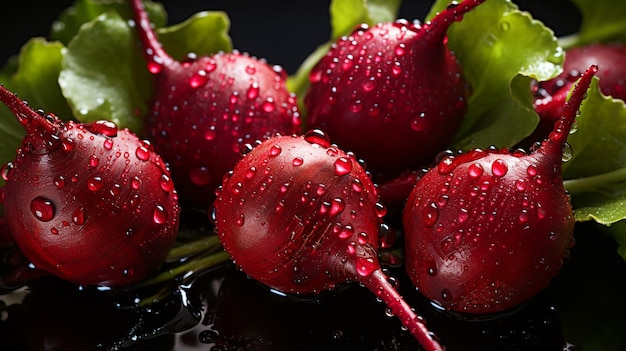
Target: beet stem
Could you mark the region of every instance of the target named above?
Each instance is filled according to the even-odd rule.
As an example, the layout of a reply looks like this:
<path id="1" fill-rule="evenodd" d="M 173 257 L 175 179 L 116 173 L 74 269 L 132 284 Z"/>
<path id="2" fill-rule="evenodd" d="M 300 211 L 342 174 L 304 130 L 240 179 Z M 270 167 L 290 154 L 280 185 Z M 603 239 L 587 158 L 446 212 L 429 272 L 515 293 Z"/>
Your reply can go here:
<path id="1" fill-rule="evenodd" d="M 131 5 L 133 13 L 135 24 L 138 28 L 138 32 L 144 47 L 144 54 L 150 65 L 156 65 L 160 67 L 167 66 L 175 61 L 162 47 L 151 24 L 147 13 L 141 0 L 131 0 Z"/>
<path id="2" fill-rule="evenodd" d="M 444 349 L 431 335 L 429 331 L 409 305 L 404 300 L 391 284 L 382 270 L 378 269 L 368 276 L 361 279 L 360 283 L 373 292 L 391 309 L 394 315 L 398 317 L 403 324 L 427 351 L 443 351 Z"/>
<path id="3" fill-rule="evenodd" d="M 591 83 L 593 77 L 598 70 L 598 65 L 591 65 L 582 75 L 575 87 L 570 97 L 566 103 L 560 118 L 556 122 L 553 130 L 548 137 L 542 144 L 538 151 L 549 156 L 561 158 L 562 150 L 583 101 L 586 97 L 587 91 Z"/>
<path id="4" fill-rule="evenodd" d="M 12 112 L 29 135 L 41 134 L 42 133 L 51 135 L 58 133 L 58 126 L 57 126 L 40 114 L 31 108 L 28 104 L 17 97 L 17 95 L 8 90 L 2 85 L 0 85 L 0 99 Z"/>
<path id="5" fill-rule="evenodd" d="M 430 34 L 429 40 L 432 40 L 436 42 L 443 42 L 449 28 L 454 22 L 459 21 L 463 18 L 463 15 L 472 10 L 487 0 L 465 0 L 458 4 L 452 3 L 448 7 L 448 8 L 440 12 L 428 22 L 424 25 Z"/>

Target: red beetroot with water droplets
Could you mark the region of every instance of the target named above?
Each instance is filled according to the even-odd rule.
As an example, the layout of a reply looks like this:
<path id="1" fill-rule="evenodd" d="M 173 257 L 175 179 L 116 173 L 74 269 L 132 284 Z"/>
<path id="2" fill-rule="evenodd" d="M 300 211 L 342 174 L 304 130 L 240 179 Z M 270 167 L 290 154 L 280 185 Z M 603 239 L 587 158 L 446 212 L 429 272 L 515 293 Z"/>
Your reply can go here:
<path id="1" fill-rule="evenodd" d="M 581 73 L 592 64 L 598 65 L 599 69 L 596 75 L 599 79 L 599 87 L 603 94 L 626 101 L 626 46 L 617 43 L 611 44 L 595 43 L 584 46 L 571 48 L 566 51 L 562 73 L 556 77 L 547 81 L 539 82 L 534 86 L 535 94 L 534 107 L 540 117 L 539 123 L 534 133 L 523 142 L 522 146 L 527 146 L 541 140 L 547 136 L 560 116 L 565 106 L 565 102 L 574 84 L 579 78 Z"/>
<path id="2" fill-rule="evenodd" d="M 181 204 L 208 207 L 214 198 L 214 193 L 224 174 L 234 166 L 246 144 L 268 137 L 276 133 L 288 134 L 299 132 L 300 118 L 295 95 L 287 90 L 285 83 L 287 74 L 280 66 L 271 66 L 265 61 L 237 51 L 230 53 L 221 52 L 210 56 L 204 56 L 179 62 L 166 53 L 159 43 L 140 0 L 132 0 L 137 31 L 145 48 L 148 70 L 156 76 L 155 89 L 150 110 L 145 123 L 145 133 L 153 143 L 155 149 L 169 164 L 180 196 Z"/>
<path id="3" fill-rule="evenodd" d="M 352 150 L 366 161 L 368 168 L 376 177 L 380 173 L 393 176 L 405 169 L 414 169 L 431 163 L 434 156 L 448 145 L 459 126 L 466 111 L 466 102 L 470 89 L 462 74 L 462 69 L 454 55 L 446 46 L 446 33 L 449 26 L 485 0 L 467 0 L 457 4 L 453 4 L 423 25 L 402 20 L 378 24 L 371 27 L 364 25 L 334 43 L 326 56 L 319 61 L 310 73 L 310 86 L 304 100 L 309 127 L 322 129 L 333 136 L 333 140 L 344 149 Z"/>
<path id="4" fill-rule="evenodd" d="M 64 123 L 53 114 L 34 110 L 12 93 L 0 86 L 0 100 L 10 108 L 27 132 L 15 159 L 2 167 L 2 176 L 5 181 L 3 206 L 9 230 L 16 245 L 37 268 L 78 284 L 109 286 L 127 286 L 146 278 L 157 270 L 177 237 L 179 210 L 176 192 L 165 164 L 148 143 L 141 140 L 127 129 L 119 130 L 115 124 L 105 121 L 83 124 L 72 122 Z"/>
<path id="5" fill-rule="evenodd" d="M 359 282 L 376 294 L 428 350 L 441 350 L 440 346 L 431 337 L 423 324 L 390 283 L 381 268 L 377 255 L 384 207 L 378 202 L 377 190 L 365 170 L 352 154 L 346 153 L 331 143 L 325 134 L 317 130 L 302 136 L 276 136 L 256 146 L 240 160 L 219 189 L 213 214 L 219 237 L 224 247 L 238 267 L 250 276 L 272 288 L 290 294 L 317 294 L 349 281 Z"/>
<path id="6" fill-rule="evenodd" d="M 403 216 L 405 235 L 406 269 L 413 282 L 421 293 L 445 309 L 461 312 L 482 314 L 503 311 L 519 305 L 544 289 L 559 270 L 574 241 L 573 233 L 575 221 L 569 198 L 563 186 L 561 173 L 563 148 L 568 134 L 597 67 L 592 66 L 583 75 L 557 124 L 548 138 L 531 154 L 520 151 L 512 152 L 505 150 L 475 150 L 459 155 L 445 158 L 419 179 L 409 197 Z"/>

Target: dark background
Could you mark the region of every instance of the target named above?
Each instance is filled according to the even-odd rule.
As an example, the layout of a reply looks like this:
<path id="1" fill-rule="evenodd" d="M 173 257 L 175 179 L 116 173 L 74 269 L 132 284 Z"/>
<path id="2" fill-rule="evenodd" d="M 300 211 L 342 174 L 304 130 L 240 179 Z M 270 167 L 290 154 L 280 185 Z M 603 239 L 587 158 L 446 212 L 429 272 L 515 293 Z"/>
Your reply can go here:
<path id="1" fill-rule="evenodd" d="M 203 10 L 226 10 L 231 21 L 230 33 L 235 48 L 266 59 L 272 64 L 282 65 L 289 73 L 293 73 L 303 59 L 319 45 L 328 40 L 330 33 L 328 8 L 331 0 L 312 0 L 306 1 L 284 0 L 162 0 L 171 23 L 179 23 L 194 13 Z M 10 56 L 18 53 L 20 48 L 31 36 L 47 36 L 50 26 L 63 10 L 72 4 L 74 0 L 10 0 L 0 5 L 0 65 Z M 569 0 L 513 0 L 521 9 L 530 11 L 534 17 L 542 21 L 555 30 L 558 36 L 576 31 L 580 21 L 578 13 Z M 399 17 L 410 19 L 423 19 L 434 1 L 430 0 L 404 0 Z"/>

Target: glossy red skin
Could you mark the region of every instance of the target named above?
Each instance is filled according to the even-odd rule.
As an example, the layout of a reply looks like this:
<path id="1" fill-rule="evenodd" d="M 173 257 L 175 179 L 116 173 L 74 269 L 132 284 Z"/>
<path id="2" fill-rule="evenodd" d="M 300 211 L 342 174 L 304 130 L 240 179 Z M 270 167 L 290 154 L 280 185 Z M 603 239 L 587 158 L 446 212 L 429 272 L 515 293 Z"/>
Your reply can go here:
<path id="1" fill-rule="evenodd" d="M 473 152 L 454 158 L 452 165 L 441 164 L 421 178 L 410 195 L 404 212 L 405 244 L 408 273 L 421 293 L 446 309 L 468 313 L 493 313 L 513 308 L 545 288 L 561 267 L 570 247 L 573 245 L 574 216 L 559 173 L 553 173 L 553 163 L 562 161 L 547 159 L 541 155 L 513 156 L 505 152 Z M 494 162 L 506 162 L 508 170 L 504 176 L 495 176 L 492 170 Z M 468 174 L 477 174 L 479 168 L 483 170 L 481 175 L 474 177 Z"/>
<path id="2" fill-rule="evenodd" d="M 379 232 L 384 209 L 378 202 L 377 190 L 363 167 L 353 156 L 330 144 L 323 134 L 309 132 L 303 136 L 277 136 L 265 141 L 244 156 L 220 187 L 212 215 L 222 244 L 236 265 L 249 276 L 274 289 L 290 294 L 315 294 L 332 289 L 337 285 L 352 281 L 361 283 L 386 304 L 391 311 L 428 351 L 439 351 L 443 350 L 414 312 L 391 284 L 383 272 L 378 259 Z"/>
<path id="3" fill-rule="evenodd" d="M 406 269 L 411 279 L 421 293 L 444 309 L 473 314 L 488 314 L 508 310 L 523 303 L 545 288 L 561 267 L 570 247 L 574 244 L 575 217 L 562 180 L 562 149 L 598 66 L 591 66 L 582 76 L 548 138 L 532 153 L 489 150 L 475 150 L 459 155 L 451 155 L 445 158 L 418 180 L 408 199 L 403 215 L 405 242 Z"/>
<path id="4" fill-rule="evenodd" d="M 179 193 L 181 204 L 207 209 L 214 199 L 216 188 L 220 185 L 223 175 L 234 167 L 246 145 L 278 133 L 288 135 L 300 132 L 300 116 L 295 95 L 286 88 L 287 73 L 279 66 L 271 66 L 264 60 L 236 51 L 195 58 L 182 62 L 176 61 L 162 49 L 139 0 L 133 1 L 138 32 L 146 49 L 148 69 L 155 75 L 155 87 L 149 111 L 145 118 L 145 133 L 153 144 L 155 149 L 169 165 Z"/>
<path id="5" fill-rule="evenodd" d="M 241 160 L 219 190 L 214 210 L 218 234 L 226 250 L 237 265 L 251 277 L 275 289 L 292 294 L 314 294 L 334 288 L 338 284 L 355 279 L 359 261 L 377 257 L 379 227 L 381 223 L 380 214 L 376 208 L 377 194 L 374 185 L 364 170 L 353 157 L 333 146 L 310 143 L 300 136 L 284 136 L 270 139 L 257 146 Z M 344 161 L 353 169 L 345 175 L 336 174 L 334 163 Z M 354 233 L 343 239 L 339 239 L 339 230 L 351 225 Z"/>
<path id="6" fill-rule="evenodd" d="M 483 1 L 464 1 L 458 5 L 443 11 L 428 24 L 422 25 L 401 20 L 358 28 L 349 36 L 343 37 L 333 44 L 328 54 L 321 59 L 312 70 L 310 76 L 310 86 L 304 100 L 307 116 L 308 127 L 321 129 L 327 132 L 340 147 L 353 151 L 366 161 L 367 167 L 375 175 L 381 174 L 393 176 L 406 169 L 413 169 L 430 164 L 435 155 L 449 145 L 464 116 L 470 89 L 462 74 L 462 69 L 455 57 L 445 44 L 445 34 L 448 26 Z"/>
<path id="7" fill-rule="evenodd" d="M 9 229 L 16 245 L 35 266 L 66 280 L 85 285 L 116 286 L 128 286 L 143 280 L 159 269 L 165 256 L 175 241 L 178 229 L 179 210 L 177 195 L 165 164 L 150 146 L 126 129 L 117 131 L 115 125 L 97 123 L 85 125 L 72 122 L 64 123 L 49 113 L 46 119 L 31 110 L 32 115 L 26 119 L 28 108 L 13 99 L 8 105 L 22 112 L 21 120 L 29 131 L 17 153 L 16 158 L 2 169 L 5 181 L 3 206 Z M 52 205 L 36 206 L 37 199 L 44 199 Z"/>

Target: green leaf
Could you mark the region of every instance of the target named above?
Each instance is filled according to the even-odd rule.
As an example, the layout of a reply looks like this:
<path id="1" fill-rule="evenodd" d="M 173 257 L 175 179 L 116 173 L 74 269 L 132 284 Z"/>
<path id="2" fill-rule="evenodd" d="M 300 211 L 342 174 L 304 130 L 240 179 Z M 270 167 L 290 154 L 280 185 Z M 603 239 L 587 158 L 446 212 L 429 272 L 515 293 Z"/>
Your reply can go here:
<path id="1" fill-rule="evenodd" d="M 64 46 L 58 42 L 48 42 L 42 38 L 31 38 L 21 49 L 19 55 L 12 58 L 0 73 L 0 82 L 8 89 L 30 104 L 33 108 L 40 109 L 57 114 L 61 118 L 66 120 L 71 118 L 72 114 L 61 92 L 57 80 L 61 67 Z M 25 134 L 25 131 L 13 114 L 6 106 L 2 105 L 0 109 L 0 164 L 4 164 L 15 157 L 15 151 L 19 146 Z"/>
<path id="2" fill-rule="evenodd" d="M 626 166 L 626 105 L 623 100 L 609 97 L 602 94 L 599 87 L 599 79 L 595 77 L 587 93 L 587 97 L 581 106 L 579 115 L 576 120 L 576 132 L 568 136 L 568 143 L 572 146 L 573 156 L 569 162 L 564 163 L 564 179 L 573 179 L 598 175 L 613 171 Z"/>
<path id="3" fill-rule="evenodd" d="M 183 60 L 191 51 L 199 56 L 214 54 L 219 51 L 229 52 L 232 51 L 232 40 L 228 34 L 230 27 L 230 20 L 226 13 L 218 11 L 212 12 L 200 12 L 183 22 L 169 27 L 161 28 L 157 30 L 158 38 L 166 50 L 173 58 Z"/>
<path id="4" fill-rule="evenodd" d="M 464 69 L 464 74 L 473 90 L 468 102 L 468 110 L 463 123 L 455 139 L 454 146 L 460 149 L 495 146 L 500 147 L 511 147 L 531 133 L 537 124 L 538 117 L 533 108 L 529 85 L 531 79 L 545 80 L 556 76 L 562 70 L 563 53 L 552 30 L 539 21 L 533 19 L 529 13 L 520 11 L 516 5 L 506 0 L 491 0 L 484 3 L 464 16 L 462 21 L 452 24 L 448 32 L 448 46 L 456 55 Z M 431 10 L 429 19 L 448 5 L 449 0 L 439 0 Z"/>
<path id="5" fill-rule="evenodd" d="M 115 123 L 121 128 L 128 128 L 136 133 L 141 129 L 143 116 L 147 109 L 146 104 L 152 93 L 152 78 L 146 68 L 143 56 L 137 45 L 136 37 L 133 30 L 118 13 L 109 12 L 84 25 L 68 46 L 59 80 L 61 88 L 74 112 L 75 117 L 82 122 L 101 120 L 109 120 Z"/>
<path id="6" fill-rule="evenodd" d="M 571 160 L 564 163 L 563 168 L 564 185 L 571 195 L 577 221 L 586 221 L 593 220 L 602 224 L 609 225 L 626 218 L 626 106 L 623 101 L 605 96 L 600 91 L 597 78 L 594 78 L 591 86 L 587 93 L 587 97 L 580 109 L 580 114 L 577 118 L 577 131 L 568 137 L 568 143 L 572 146 L 573 156 Z"/>
<path id="7" fill-rule="evenodd" d="M 16 73 L 12 77 L 11 86 L 15 86 L 14 91 L 23 99 L 29 102 L 31 107 L 44 110 L 55 114 L 63 120 L 68 120 L 72 118 L 72 113 L 64 97 L 58 84 L 58 77 L 60 73 L 62 65 L 64 45 L 59 42 L 49 42 L 42 38 L 33 38 L 26 43 L 21 49 Z"/>
<path id="8" fill-rule="evenodd" d="M 60 41 L 67 46 L 71 40 L 78 32 L 81 26 L 93 20 L 100 15 L 106 12 L 113 11 L 119 14 L 126 19 L 132 18 L 132 14 L 127 1 L 119 0 L 77 0 L 72 6 L 67 8 L 53 24 L 50 34 L 51 39 Z M 151 22 L 158 28 L 167 24 L 167 16 L 162 4 L 147 1 L 145 4 Z"/>
<path id="9" fill-rule="evenodd" d="M 625 19 L 626 7 L 626 1 L 607 1 L 585 0 L 571 0 L 577 7 L 581 14 L 581 25 L 579 31 L 572 35 L 560 39 L 561 45 L 565 48 L 569 48 L 597 42 L 604 42 L 617 41 L 626 42 L 626 23 Z"/>
<path id="10" fill-rule="evenodd" d="M 370 25 L 382 22 L 389 22 L 396 19 L 401 1 L 397 0 L 386 1 L 384 0 L 333 0 L 330 5 L 332 34 L 332 39 L 336 39 L 342 36 L 351 33 L 356 26 L 364 23 Z"/>

